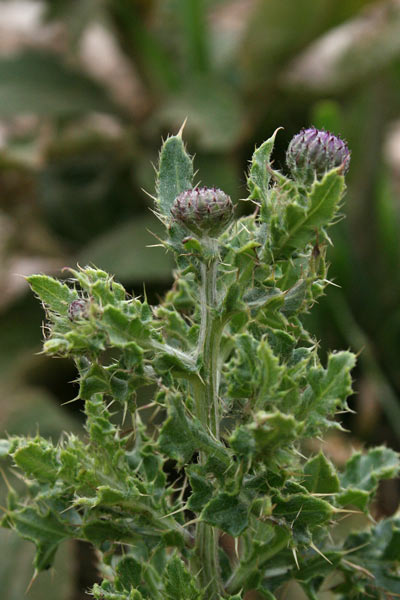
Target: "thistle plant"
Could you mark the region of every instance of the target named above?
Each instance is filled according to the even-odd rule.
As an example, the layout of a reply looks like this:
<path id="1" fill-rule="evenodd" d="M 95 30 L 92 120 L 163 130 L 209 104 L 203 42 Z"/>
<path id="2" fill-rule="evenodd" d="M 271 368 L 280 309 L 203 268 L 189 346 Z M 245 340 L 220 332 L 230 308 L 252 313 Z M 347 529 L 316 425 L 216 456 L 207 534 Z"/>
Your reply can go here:
<path id="1" fill-rule="evenodd" d="M 27 278 L 46 311 L 44 353 L 74 358 L 86 420 L 82 438 L 67 434 L 56 444 L 37 435 L 33 438 L 13 436 L 1 442 L 2 455 L 10 457 L 26 484 L 26 497 L 10 489 L 4 524 L 36 545 L 35 573 L 51 567 L 58 546 L 68 538 L 87 540 L 96 548 L 103 581 L 90 591 L 96 600 L 207 600 L 263 598 L 270 600 L 287 598 L 288 588 L 300 589 L 308 599 L 391 598 L 400 595 L 400 518 L 395 516 L 376 523 L 369 513 L 380 480 L 398 475 L 399 455 L 384 446 L 354 454 L 340 471 L 313 442 L 331 428 L 341 428 L 339 415 L 348 409 L 347 398 L 352 392 L 351 373 L 356 357 L 347 350 L 320 356 L 317 343 L 303 326 L 302 319 L 329 285 L 325 255 L 329 243 L 328 228 L 337 221 L 345 189 L 344 175 L 350 158 L 346 144 L 328 132 L 296 135 L 288 150 L 289 177 L 273 169 L 271 158 L 275 134 L 254 151 L 247 178 L 252 215 L 237 218 L 230 198 L 221 190 L 196 187 L 192 162 L 180 135 L 169 137 L 162 146 L 157 175 L 156 213 L 166 227 L 161 245 L 176 256 L 175 282 L 159 306 L 150 306 L 145 298 L 132 296 L 106 272 L 91 266 L 70 271 L 70 279 L 64 282 L 40 274 Z M 140 392 L 146 385 L 154 393 L 145 420 Z M 358 530 L 350 525 L 357 513 Z"/>

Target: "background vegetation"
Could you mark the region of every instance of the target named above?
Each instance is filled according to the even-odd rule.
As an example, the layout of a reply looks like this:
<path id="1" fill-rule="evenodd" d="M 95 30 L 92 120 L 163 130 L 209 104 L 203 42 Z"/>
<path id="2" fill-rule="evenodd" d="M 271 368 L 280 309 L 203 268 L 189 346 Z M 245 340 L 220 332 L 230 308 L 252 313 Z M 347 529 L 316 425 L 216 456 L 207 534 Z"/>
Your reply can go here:
<path id="1" fill-rule="evenodd" d="M 143 190 L 154 193 L 154 174 L 151 164 L 156 162 L 161 137 L 177 131 L 186 117 L 185 137 L 203 184 L 219 186 L 232 196 L 240 212 L 248 209 L 240 201 L 248 161 L 254 149 L 280 125 L 285 127 L 277 136 L 276 167 L 285 171 L 284 153 L 291 136 L 304 126 L 324 127 L 346 138 L 352 151 L 344 220 L 334 230 L 330 275 L 335 285 L 308 318 L 322 349 L 349 347 L 360 353 L 353 402 L 357 415 L 345 423 L 352 433 L 326 440 L 332 458 L 340 464 L 355 445 L 386 442 L 398 450 L 400 443 L 400 246 L 398 241 L 400 210 L 400 4 L 398 0 L 295 0 L 94 0 L 0 1 L 0 324 L 2 336 L 0 351 L 0 427 L 10 433 L 35 433 L 40 423 L 40 433 L 57 438 L 63 429 L 79 431 L 80 403 L 64 404 L 74 398 L 74 368 L 67 360 L 54 361 L 40 355 L 42 311 L 21 276 L 37 271 L 60 275 L 62 267 L 91 262 L 112 273 L 137 295 L 145 289 L 150 301 L 161 295 L 171 281 L 172 260 L 162 250 L 145 246 L 155 243 L 159 225 L 149 209 L 152 202 Z M 31 587 L 28 599 L 82 600 L 96 575 L 93 558 L 83 545 L 73 544 L 62 549 L 55 575 L 43 576 Z M 1 530 L 0 588 L 6 600 L 21 600 L 31 577 L 32 548 L 9 533 Z M 397 506 L 399 489 L 392 483 L 382 489 L 375 515 L 390 514 Z"/>

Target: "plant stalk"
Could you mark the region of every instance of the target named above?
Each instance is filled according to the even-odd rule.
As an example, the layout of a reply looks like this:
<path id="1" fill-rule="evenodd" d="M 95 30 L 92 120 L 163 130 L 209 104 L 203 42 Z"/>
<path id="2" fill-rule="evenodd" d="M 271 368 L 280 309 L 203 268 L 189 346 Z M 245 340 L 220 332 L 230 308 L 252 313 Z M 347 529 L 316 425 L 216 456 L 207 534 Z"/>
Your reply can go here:
<path id="1" fill-rule="evenodd" d="M 218 396 L 219 378 L 218 362 L 220 341 L 222 330 L 221 321 L 216 311 L 217 305 L 217 290 L 216 285 L 218 265 L 214 240 L 210 240 L 213 257 L 201 264 L 201 287 L 200 292 L 201 314 L 201 323 L 198 346 L 198 354 L 202 361 L 202 382 L 197 384 L 194 389 L 196 408 L 196 415 L 212 436 L 219 440 L 219 426 L 220 416 Z M 197 524 L 195 552 L 201 586 L 205 591 L 207 600 L 215 600 L 224 594 L 220 573 L 218 551 L 218 530 L 205 523 L 201 522 Z M 206 460 L 206 455 L 200 451 L 199 460 L 200 464 L 204 464 Z"/>
<path id="2" fill-rule="evenodd" d="M 277 527 L 273 538 L 267 546 L 259 552 L 243 563 L 240 563 L 228 581 L 225 587 L 229 594 L 231 595 L 239 592 L 247 580 L 258 570 L 272 557 L 284 548 L 286 547 L 290 538 L 290 532 L 288 529 L 281 527 Z"/>

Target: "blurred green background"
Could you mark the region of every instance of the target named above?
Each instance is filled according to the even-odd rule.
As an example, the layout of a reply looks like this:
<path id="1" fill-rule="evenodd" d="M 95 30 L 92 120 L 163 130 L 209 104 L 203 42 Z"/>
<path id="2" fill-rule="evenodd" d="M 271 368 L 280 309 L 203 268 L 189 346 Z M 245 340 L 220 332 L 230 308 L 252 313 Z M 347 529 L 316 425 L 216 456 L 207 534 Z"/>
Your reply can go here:
<path id="1" fill-rule="evenodd" d="M 333 246 L 329 251 L 333 286 L 307 319 L 324 352 L 328 349 L 349 347 L 360 353 L 352 405 L 358 414 L 344 420 L 350 434 L 329 439 L 325 448 L 339 464 L 354 446 L 381 442 L 400 449 L 400 246 L 398 241 L 400 217 L 400 2 L 396 0 L 97 0 L 0 1 L 0 420 L 1 430 L 11 433 L 40 433 L 57 438 L 63 429 L 80 431 L 80 402 L 62 405 L 76 396 L 74 365 L 64 360 L 52 360 L 40 355 L 42 311 L 21 277 L 37 271 L 62 276 L 62 267 L 91 262 L 112 273 L 137 295 L 145 288 L 150 301 L 156 302 L 171 283 L 172 259 L 158 248 L 147 248 L 161 228 L 150 210 L 154 188 L 154 169 L 162 137 L 177 131 L 186 117 L 185 138 L 203 184 L 220 186 L 237 202 L 246 196 L 245 173 L 253 149 L 281 125 L 274 157 L 276 167 L 285 171 L 285 150 L 293 134 L 310 124 L 337 132 L 347 140 L 352 152 L 344 219 L 332 231 Z M 43 575 L 31 586 L 27 599 L 83 600 L 96 575 L 95 559 L 86 546 L 76 543 L 64 547 L 54 574 Z M 30 545 L 1 530 L 0 587 L 4 600 L 22 600 L 32 574 Z M 393 513 L 400 492 L 395 482 L 382 489 L 376 515 Z"/>

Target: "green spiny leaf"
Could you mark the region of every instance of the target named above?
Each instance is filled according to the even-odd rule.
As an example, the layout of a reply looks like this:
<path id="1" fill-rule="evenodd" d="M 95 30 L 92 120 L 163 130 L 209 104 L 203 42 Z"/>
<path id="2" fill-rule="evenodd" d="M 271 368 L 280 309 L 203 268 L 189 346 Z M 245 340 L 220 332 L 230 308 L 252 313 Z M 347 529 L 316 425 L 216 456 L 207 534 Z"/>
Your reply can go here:
<path id="1" fill-rule="evenodd" d="M 35 568 L 39 571 L 48 569 L 52 563 L 59 543 L 65 539 L 73 537 L 74 533 L 59 517 L 49 510 L 45 513 L 41 513 L 38 509 L 31 507 L 28 507 L 8 513 L 7 517 L 13 526 L 22 537 L 33 542 L 36 546 Z"/>
<path id="2" fill-rule="evenodd" d="M 297 581 L 310 581 L 317 577 L 324 577 L 335 570 L 342 557 L 342 553 L 331 551 L 327 552 L 325 551 L 323 556 L 318 555 L 316 556 L 306 557 L 305 560 L 300 560 L 299 563 L 300 568 L 294 573 Z"/>
<path id="3" fill-rule="evenodd" d="M 199 590 L 197 585 L 193 577 L 186 568 L 182 560 L 178 556 L 174 555 L 169 561 L 166 570 L 165 598 L 168 600 L 202 600 L 202 594 Z"/>
<path id="4" fill-rule="evenodd" d="M 337 503 L 341 506 L 352 506 L 357 508 L 361 511 L 365 511 L 367 508 L 371 498 L 369 492 L 363 490 L 348 488 L 336 496 Z"/>
<path id="5" fill-rule="evenodd" d="M 333 170 L 325 175 L 321 181 L 315 181 L 309 195 L 308 203 L 308 207 L 304 208 L 298 204 L 294 203 L 288 204 L 285 217 L 286 230 L 275 243 L 276 247 L 275 254 L 276 258 L 281 257 L 285 257 L 297 250 L 301 250 L 310 241 L 316 230 L 329 224 L 338 209 L 344 190 L 345 185 L 343 176 L 339 175 L 337 170 Z"/>
<path id="6" fill-rule="evenodd" d="M 309 460 L 305 465 L 304 469 L 305 479 L 303 485 L 311 492 L 324 494 L 335 493 L 339 491 L 339 479 L 333 465 L 325 456 L 321 451 L 316 456 Z"/>
<path id="7" fill-rule="evenodd" d="M 82 533 L 87 540 L 98 546 L 105 542 L 117 542 L 117 541 L 129 543 L 135 542 L 139 537 L 129 525 L 126 521 L 119 519 L 93 519 L 86 522 L 82 529 Z"/>
<path id="8" fill-rule="evenodd" d="M 263 409 L 268 401 L 270 401 L 281 380 L 283 373 L 285 369 L 279 364 L 279 359 L 273 352 L 267 340 L 265 339 L 260 342 L 257 351 L 257 355 L 261 363 L 261 384 L 255 406 L 256 409 Z"/>
<path id="9" fill-rule="evenodd" d="M 358 451 L 350 458 L 346 465 L 345 470 L 341 476 L 341 486 L 344 488 L 353 488 L 371 492 L 376 490 L 379 480 L 393 478 L 399 473 L 400 467 L 400 459 L 399 454 L 388 448 L 384 447 L 370 449 L 365 455 Z"/>
<path id="10" fill-rule="evenodd" d="M 309 384 L 302 396 L 301 407 L 297 417 L 303 419 L 307 414 L 309 419 L 307 425 L 307 429 L 310 435 L 314 434 L 317 427 L 325 426 L 329 426 L 328 417 L 332 416 L 338 408 L 342 409 L 347 407 L 346 400 L 352 391 L 351 384 L 351 377 L 350 372 L 355 363 L 355 355 L 347 351 L 334 353 L 329 356 L 327 370 L 320 367 L 314 367 L 310 369 L 308 378 Z"/>
<path id="11" fill-rule="evenodd" d="M 213 486 L 211 482 L 194 469 L 197 467 L 195 465 L 190 468 L 189 477 L 192 493 L 187 504 L 188 509 L 197 512 L 201 511 L 207 502 L 211 499 L 213 492 Z"/>
<path id="12" fill-rule="evenodd" d="M 278 496 L 274 496 L 273 501 L 275 506 L 273 512 L 274 516 L 284 517 L 288 523 L 295 524 L 299 526 L 312 527 L 327 522 L 332 518 L 333 512 L 333 508 L 329 503 L 319 498 L 308 495 L 298 493 L 287 497 Z"/>
<path id="13" fill-rule="evenodd" d="M 59 465 L 56 458 L 56 448 L 44 440 L 35 440 L 19 448 L 13 455 L 14 461 L 27 475 L 35 477 L 39 481 L 47 481 L 54 482 L 56 479 Z"/>
<path id="14" fill-rule="evenodd" d="M 171 394 L 170 401 L 169 416 L 162 427 L 158 442 L 159 449 L 168 456 L 176 460 L 181 463 L 185 463 L 189 462 L 194 453 L 199 450 L 204 450 L 226 466 L 229 462 L 229 457 L 226 451 L 222 445 L 214 441 L 206 432 L 200 422 L 196 419 L 191 419 L 186 416 L 182 396 L 175 394 Z"/>
<path id="15" fill-rule="evenodd" d="M 60 314 L 66 316 L 67 314 L 70 303 L 78 298 L 78 294 L 76 290 L 69 287 L 56 279 L 43 275 L 32 275 L 26 278 L 33 290 L 44 304 L 52 311 Z"/>
<path id="16" fill-rule="evenodd" d="M 116 586 L 125 590 L 129 592 L 133 588 L 135 588 L 140 585 L 142 569 L 140 563 L 131 556 L 124 556 L 119 562 L 116 568 Z"/>
<path id="17" fill-rule="evenodd" d="M 248 426 L 249 431 L 251 431 L 255 441 L 256 451 L 262 460 L 268 464 L 274 452 L 280 448 L 284 448 L 290 443 L 297 438 L 302 426 L 292 415 L 287 415 L 277 411 L 270 413 L 259 411 L 255 416 L 255 421 Z"/>
<path id="18" fill-rule="evenodd" d="M 168 137 L 161 148 L 157 186 L 157 205 L 161 213 L 166 217 L 170 218 L 171 214 L 170 211 L 175 199 L 181 192 L 192 188 L 193 170 L 192 160 L 185 149 L 181 135 Z"/>
<path id="19" fill-rule="evenodd" d="M 242 534 L 248 526 L 249 522 L 249 516 L 248 518 L 249 509 L 236 495 L 232 495 L 225 492 L 221 492 L 207 504 L 201 514 L 201 519 L 209 524 L 219 528 L 232 536 L 236 537 Z"/>
<path id="20" fill-rule="evenodd" d="M 81 379 L 79 397 L 84 400 L 89 400 L 95 393 L 107 393 L 110 388 L 109 378 L 107 373 L 103 367 L 96 363 L 95 362 L 86 373 L 82 375 Z"/>
<path id="21" fill-rule="evenodd" d="M 247 182 L 250 193 L 250 198 L 254 200 L 258 200 L 266 204 L 268 197 L 269 184 L 271 176 L 270 169 L 270 159 L 273 149 L 276 135 L 279 130 L 278 128 L 271 137 L 260 145 L 253 154 L 248 177 Z"/>
<path id="22" fill-rule="evenodd" d="M 93 596 L 96 600 L 144 600 L 142 594 L 137 590 L 130 590 L 129 593 L 126 591 L 120 592 L 115 590 L 115 587 L 109 581 L 104 580 L 101 585 L 95 584 L 94 585 L 91 592 Z"/>

